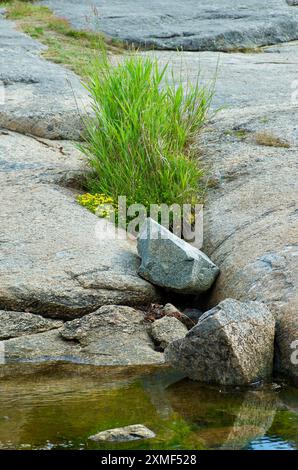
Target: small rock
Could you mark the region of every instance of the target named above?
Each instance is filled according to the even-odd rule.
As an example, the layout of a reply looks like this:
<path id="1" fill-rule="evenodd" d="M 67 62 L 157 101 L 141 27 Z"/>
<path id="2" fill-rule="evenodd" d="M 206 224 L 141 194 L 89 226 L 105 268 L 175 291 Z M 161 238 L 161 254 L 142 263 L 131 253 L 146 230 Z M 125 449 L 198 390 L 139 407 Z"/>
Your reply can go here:
<path id="1" fill-rule="evenodd" d="M 42 316 L 30 313 L 22 312 L 16 312 L 6 311 L 0 310 L 0 340 L 4 340 L 21 336 L 25 335 L 29 335 L 43 332 L 59 328 L 63 325 L 62 321 L 57 321 L 50 319 L 43 318 Z"/>
<path id="2" fill-rule="evenodd" d="M 115 442 L 130 441 L 142 439 L 147 439 L 156 437 L 155 433 L 143 425 L 138 424 L 136 425 L 132 425 L 120 428 L 116 428 L 104 431 L 101 432 L 95 435 L 90 436 L 89 439 L 93 441 L 104 441 Z"/>
<path id="3" fill-rule="evenodd" d="M 171 303 L 167 303 L 161 310 L 162 317 L 163 316 L 167 316 L 176 318 L 186 326 L 188 330 L 192 328 L 194 326 L 194 322 L 186 315 L 183 313 Z"/>
<path id="4" fill-rule="evenodd" d="M 170 344 L 165 351 L 165 359 L 174 367 L 184 372 L 189 378 L 203 382 L 227 385 L 247 385 L 262 380 L 268 379 L 272 375 L 274 343 L 275 321 L 273 316 L 266 306 L 258 302 L 241 302 L 231 299 L 227 299 L 203 315 L 196 326 L 189 331 L 186 337 Z"/>
<path id="5" fill-rule="evenodd" d="M 151 323 L 164 317 L 165 316 L 173 317 L 177 319 L 186 326 L 188 330 L 192 328 L 195 324 L 192 320 L 173 305 L 169 303 L 164 306 L 157 304 L 152 304 L 145 314 L 144 318 L 145 322 Z"/>
<path id="6" fill-rule="evenodd" d="M 287 5 L 294 6 L 298 6 L 298 0 L 287 0 L 285 1 L 289 4 Z"/>
<path id="7" fill-rule="evenodd" d="M 217 277 L 219 270 L 215 264 L 202 252 L 176 236 L 152 219 L 148 217 L 141 228 L 138 240 L 138 253 L 142 260 L 138 273 L 145 279 L 157 285 L 179 293 L 190 294 L 197 294 L 205 291 L 209 289 Z"/>
<path id="8" fill-rule="evenodd" d="M 168 316 L 164 316 L 164 317 L 160 319 L 155 321 L 152 325 L 150 330 L 150 334 L 154 341 L 159 344 L 162 349 L 165 349 L 168 345 L 174 341 L 179 339 L 184 338 L 188 331 L 185 325 L 182 324 L 177 318 Z"/>
<path id="9" fill-rule="evenodd" d="M 171 303 L 167 303 L 162 307 L 162 311 L 163 315 L 173 316 L 178 315 L 176 316 L 180 316 L 182 315 L 179 309 L 172 304 Z"/>

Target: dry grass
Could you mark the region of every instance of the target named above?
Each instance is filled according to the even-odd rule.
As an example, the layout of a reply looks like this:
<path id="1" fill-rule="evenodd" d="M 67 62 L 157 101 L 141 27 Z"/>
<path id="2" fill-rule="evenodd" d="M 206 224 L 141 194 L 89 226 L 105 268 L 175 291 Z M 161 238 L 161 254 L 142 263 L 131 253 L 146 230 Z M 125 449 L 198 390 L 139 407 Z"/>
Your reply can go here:
<path id="1" fill-rule="evenodd" d="M 89 65 L 101 51 L 103 42 L 109 54 L 123 54 L 128 47 L 121 42 L 106 37 L 102 34 L 86 30 L 78 31 L 71 27 L 67 20 L 57 17 L 51 10 L 44 6 L 41 6 L 29 0 L 18 0 L 0 1 L 0 6 L 6 8 L 7 12 L 6 17 L 14 21 L 19 29 L 47 46 L 47 50 L 42 53 L 43 57 L 57 63 L 62 63 L 79 75 L 85 76 Z"/>
<path id="2" fill-rule="evenodd" d="M 255 134 L 255 140 L 258 145 L 264 146 L 275 147 L 288 148 L 290 147 L 289 143 L 269 133 L 263 132 Z"/>

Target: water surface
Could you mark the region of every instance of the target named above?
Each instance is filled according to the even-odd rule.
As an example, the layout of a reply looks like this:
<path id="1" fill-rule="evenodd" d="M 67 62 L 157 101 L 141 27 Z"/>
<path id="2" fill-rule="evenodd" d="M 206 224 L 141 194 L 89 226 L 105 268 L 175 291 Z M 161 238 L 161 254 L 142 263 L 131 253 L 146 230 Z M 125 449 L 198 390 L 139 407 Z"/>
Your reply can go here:
<path id="1" fill-rule="evenodd" d="M 248 449 L 252 450 L 275 449 L 281 450 L 298 449 L 298 391 L 284 386 L 280 388 L 270 385 L 262 389 L 244 390 L 227 390 L 205 386 L 183 379 L 176 373 L 166 368 L 136 368 L 128 369 L 95 367 L 71 365 L 50 365 L 36 366 L 28 365 L 0 366 L 0 449 L 199 449 Z M 96 443 L 87 440 L 89 436 L 105 429 L 139 423 L 146 425 L 156 433 L 156 439 L 117 444 Z"/>

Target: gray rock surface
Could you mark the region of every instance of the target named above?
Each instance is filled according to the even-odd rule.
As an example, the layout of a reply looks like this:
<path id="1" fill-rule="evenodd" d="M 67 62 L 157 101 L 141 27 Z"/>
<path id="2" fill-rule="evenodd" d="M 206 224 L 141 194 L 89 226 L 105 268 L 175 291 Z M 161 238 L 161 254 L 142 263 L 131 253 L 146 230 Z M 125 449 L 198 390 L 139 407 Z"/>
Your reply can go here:
<path id="1" fill-rule="evenodd" d="M 298 300 L 297 287 L 296 213 L 297 195 L 295 191 L 297 179 L 297 101 L 295 97 L 295 81 L 297 77 L 297 41 L 266 48 L 262 54 L 219 54 L 211 52 L 193 53 L 155 52 L 161 63 L 169 62 L 183 79 L 194 79 L 201 68 L 204 81 L 213 79 L 219 59 L 214 106 L 228 105 L 230 109 L 221 112 L 214 118 L 208 131 L 201 139 L 201 145 L 204 149 L 204 161 L 210 173 L 210 187 L 205 209 L 205 252 L 222 268 L 209 305 L 214 305 L 228 296 L 243 300 L 260 300 L 266 302 L 278 318 L 285 313 L 295 314 Z M 72 316 L 92 311 L 107 300 L 111 303 L 140 296 L 138 291 L 125 293 L 123 261 L 127 259 L 131 267 L 131 257 L 121 256 L 121 267 L 113 265 L 113 273 L 108 279 L 97 270 L 98 244 L 91 241 L 89 228 L 93 229 L 94 217 L 75 205 L 72 194 L 53 185 L 57 183 L 74 183 L 82 170 L 82 165 L 65 143 L 40 142 L 14 134 L 0 134 L 1 176 L 5 184 L 1 206 L 4 221 L 0 226 L 2 252 L 0 266 L 0 308 L 19 310 L 27 309 L 52 315 Z M 9 127 L 17 121 L 17 130 L 52 137 L 69 136 L 69 132 L 51 125 L 56 122 L 51 110 L 64 103 L 62 95 L 69 96 L 63 87 L 64 69 L 38 58 L 42 45 L 15 31 L 12 23 L 1 20 L 0 75 L 11 84 L 5 84 L 6 96 L 10 97 L 5 106 L 0 105 L 0 118 L 3 126 Z M 261 146 L 256 143 L 255 132 L 268 132 L 289 141 L 290 149 Z M 148 284 L 141 284 L 142 299 L 149 301 L 157 294 Z M 277 14 L 276 2 L 267 2 L 262 11 L 257 4 L 260 16 L 270 6 L 273 16 Z M 295 22 L 296 9 L 278 1 L 278 8 L 287 8 Z M 52 91 L 39 78 L 43 72 L 51 78 Z M 56 220 L 58 213 L 57 203 L 63 208 L 57 235 Z M 72 114 L 63 121 L 63 125 L 72 126 L 76 118 Z M 103 268 L 109 255 L 101 245 Z M 109 291 L 109 286 L 117 278 L 119 268 L 121 281 Z M 134 252 L 134 247 L 127 249 L 121 244 L 121 254 Z M 134 272 L 129 279 L 129 286 L 135 285 L 137 277 Z M 59 2 L 58 6 L 67 8 L 68 2 Z M 69 230 L 65 228 L 67 217 L 71 221 Z M 70 110 L 75 108 L 74 102 L 69 100 Z M 72 9 L 72 15 L 76 15 L 77 7 Z M 53 220 L 45 216 L 48 210 Z M 74 86 L 80 96 L 81 88 Z M 24 221 L 19 225 L 14 218 Z M 28 210 L 32 204 L 33 216 Z M 84 231 L 81 223 L 88 225 Z M 35 247 L 31 239 L 36 237 Z M 16 196 L 16 205 L 11 199 Z M 49 233 L 51 242 L 46 242 Z M 287 29 L 291 22 L 285 22 Z M 66 231 L 66 236 L 58 239 Z"/>
<path id="2" fill-rule="evenodd" d="M 57 362 L 61 361 L 66 362 L 75 362 L 80 363 L 84 362 L 80 354 L 80 349 L 77 345 L 68 343 L 62 339 L 59 333 L 59 329 L 55 329 L 55 330 L 43 332 L 44 333 L 31 334 L 14 338 L 0 342 L 0 346 L 2 354 L 2 364 L 9 364 L 25 362 L 35 363 L 50 362 Z"/>
<path id="3" fill-rule="evenodd" d="M 298 52 L 298 41 L 282 44 L 265 48 L 263 53 L 218 53 L 206 51 L 197 53 L 191 52 L 153 51 L 142 52 L 143 57 L 153 56 L 157 58 L 161 65 L 169 64 L 168 69 L 168 79 L 171 80 L 172 70 L 175 77 L 179 77 L 186 86 L 187 80 L 195 82 L 199 73 L 202 84 L 214 84 L 215 90 L 212 105 L 213 109 L 224 108 L 224 112 L 214 115 L 227 131 L 231 129 L 230 121 L 234 117 L 236 126 L 238 115 L 245 111 L 247 115 L 251 112 L 252 123 L 258 110 L 260 117 L 269 113 L 269 122 L 259 122 L 265 127 L 270 127 L 270 111 L 274 106 L 294 111 L 295 107 L 292 99 L 295 88 L 295 80 L 297 80 Z M 295 123 L 289 118 L 289 130 L 286 135 L 288 139 Z M 282 74 L 284 80 L 279 80 Z"/>
<path id="4" fill-rule="evenodd" d="M 101 220 L 79 205 L 75 200 L 75 195 L 71 191 L 61 187 L 57 184 L 73 184 L 85 170 L 78 152 L 67 142 L 42 141 L 8 132 L 1 132 L 0 137 L 0 180 L 1 186 L 0 231 L 1 252 L 0 263 L 0 308 L 4 310 L 27 311 L 53 317 L 70 318 L 92 311 L 105 304 L 144 305 L 158 298 L 155 288 L 137 275 L 139 264 L 135 243 L 131 241 L 96 237 L 96 230 L 101 231 Z"/>
<path id="5" fill-rule="evenodd" d="M 136 440 L 154 438 L 156 434 L 146 427 L 140 424 L 131 425 L 120 428 L 116 428 L 104 431 L 97 434 L 89 437 L 90 440 L 98 442 L 98 441 L 117 442 L 132 441 Z"/>
<path id="6" fill-rule="evenodd" d="M 84 354 L 95 358 L 97 364 L 110 365 L 164 363 L 163 354 L 154 351 L 154 345 L 149 336 L 147 330 L 147 326 L 143 323 L 144 317 L 143 313 L 130 307 L 120 306 L 103 306 L 98 310 L 81 318 L 65 323 L 63 327 L 60 331 L 61 336 L 66 340 L 79 343 Z"/>
<path id="7" fill-rule="evenodd" d="M 43 332 L 50 330 L 59 328 L 63 325 L 62 321 L 48 319 L 44 318 L 39 315 L 29 313 L 25 312 L 14 312 L 4 311 L 0 310 L 0 341 L 25 335 L 38 333 Z"/>
<path id="8" fill-rule="evenodd" d="M 189 318 L 196 324 L 201 316 L 203 315 L 203 312 L 201 310 L 194 308 L 185 308 L 187 309 L 183 310 L 183 314 L 187 316 Z"/>
<path id="9" fill-rule="evenodd" d="M 188 331 L 185 325 L 175 318 L 166 316 L 153 322 L 150 329 L 150 334 L 156 344 L 157 343 L 163 350 L 172 342 L 179 339 L 184 338 Z"/>
<path id="10" fill-rule="evenodd" d="M 282 107 L 258 109 L 246 109 L 232 117 L 228 112 L 224 127 L 216 123 L 217 131 L 206 136 L 207 148 L 212 149 L 211 187 L 209 191 L 204 216 L 205 232 L 203 249 L 220 268 L 221 272 L 208 305 L 215 305 L 228 296 L 242 300 L 257 300 L 266 303 L 277 318 L 287 312 L 295 314 L 297 309 L 298 295 L 297 219 L 297 146 L 295 123 L 296 108 L 290 106 L 286 109 Z M 256 132 L 263 132 L 280 137 L 289 136 L 290 148 L 259 146 L 255 140 Z M 240 128 L 246 137 L 237 137 Z"/>
<path id="11" fill-rule="evenodd" d="M 83 128 L 82 113 L 88 109 L 89 102 L 87 93 L 81 85 L 78 77 L 70 71 L 63 67 L 45 60 L 39 56 L 45 47 L 36 41 L 16 30 L 13 23 L 0 16 L 0 86 L 4 86 L 4 104 L 0 103 L 0 127 L 26 134 L 30 134 L 51 139 L 79 139 Z"/>
<path id="12" fill-rule="evenodd" d="M 295 385 L 298 387 L 298 316 L 297 312 L 290 312 L 284 315 L 278 320 L 276 330 L 276 365 L 275 363 L 276 372 L 284 377 L 290 377 Z"/>
<path id="13" fill-rule="evenodd" d="M 190 378 L 202 382 L 227 385 L 246 385 L 271 378 L 273 362 L 275 322 L 273 316 L 265 305 L 255 302 L 242 303 L 232 299 L 227 299 L 201 317 L 197 325 L 190 330 L 184 339 L 173 342 L 165 351 L 165 360 L 177 369 L 182 371 Z"/>
<path id="14" fill-rule="evenodd" d="M 4 361 L 8 364 L 18 362 L 68 362 L 107 366 L 114 366 L 154 364 L 164 364 L 164 358 L 162 353 L 156 352 L 147 331 L 147 326 L 143 323 L 144 313 L 125 306 L 104 306 L 97 311 L 82 318 L 67 322 L 60 328 L 42 333 L 28 335 L 0 342 L 1 350 L 4 354 Z"/>
<path id="15" fill-rule="evenodd" d="M 68 18 L 74 26 L 80 29 L 90 28 L 104 32 L 110 36 L 125 40 L 131 43 L 139 44 L 161 49 L 208 50 L 232 50 L 236 48 L 248 48 L 298 39 L 298 13 L 283 0 L 263 0 L 261 9 L 260 2 L 256 0 L 245 0 L 241 2 L 230 0 L 198 0 L 152 0 L 148 2 L 136 2 L 132 0 L 93 0 L 92 4 L 87 0 L 46 0 L 41 3 L 50 7 L 59 15 Z M 94 7 L 98 9 L 94 15 Z"/>
<path id="16" fill-rule="evenodd" d="M 255 300 L 266 303 L 278 319 L 287 314 L 295 318 L 298 302 L 297 210 L 298 146 L 297 113 L 298 109 L 297 90 L 298 43 L 294 42 L 276 47 L 268 47 L 265 54 L 220 54 L 214 106 L 227 105 L 228 109 L 224 109 L 214 117 L 207 130 L 200 138 L 199 144 L 204 150 L 204 161 L 209 178 L 209 184 L 204 213 L 204 244 L 202 249 L 219 267 L 221 272 L 206 306 L 212 307 L 228 297 L 244 301 Z M 183 53 L 183 78 L 194 79 L 200 68 L 206 81 L 213 76 L 217 59 L 211 51 L 195 54 Z M 263 133 L 287 141 L 290 148 L 259 145 L 256 136 Z M 173 52 L 154 52 L 162 64 L 170 61 L 176 74 L 181 66 L 181 56 Z M 264 81 L 263 76 L 271 77 Z"/>
<path id="17" fill-rule="evenodd" d="M 185 294 L 195 294 L 206 291 L 211 287 L 219 272 L 218 268 L 212 262 L 205 254 L 176 236 L 150 218 L 148 217 L 141 228 L 138 238 L 138 253 L 142 260 L 141 265 L 138 271 L 141 276 L 156 285 L 178 292 Z"/>

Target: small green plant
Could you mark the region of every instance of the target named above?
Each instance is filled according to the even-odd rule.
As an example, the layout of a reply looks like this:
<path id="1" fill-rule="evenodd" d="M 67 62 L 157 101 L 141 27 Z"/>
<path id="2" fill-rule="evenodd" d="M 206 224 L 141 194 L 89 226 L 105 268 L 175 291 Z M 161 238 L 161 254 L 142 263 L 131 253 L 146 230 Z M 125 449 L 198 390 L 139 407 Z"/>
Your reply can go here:
<path id="1" fill-rule="evenodd" d="M 108 207 L 113 208 L 114 211 L 117 212 L 117 205 L 114 200 L 110 197 L 103 194 L 98 193 L 94 194 L 86 193 L 77 197 L 77 201 L 84 207 L 88 208 L 92 212 L 102 217 L 108 217 L 110 214 Z"/>
<path id="2" fill-rule="evenodd" d="M 94 116 L 86 119 L 86 129 L 85 142 L 79 147 L 87 157 L 92 171 L 87 180 L 87 188 L 91 194 L 100 193 L 110 197 L 115 201 L 121 196 L 126 196 L 128 204 L 139 203 L 148 208 L 150 204 L 197 203 L 202 195 L 201 178 L 203 174 L 198 162 L 195 143 L 196 136 L 205 122 L 212 95 L 212 89 L 199 86 L 199 80 L 194 85 L 188 84 L 185 89 L 181 83 L 175 83 L 172 76 L 170 82 L 166 79 L 167 67 L 160 68 L 156 60 L 149 57 L 145 58 L 135 54 L 125 58 L 116 65 L 111 64 L 103 50 L 99 59 L 94 62 L 89 72 L 86 87 L 90 94 Z"/>
<path id="3" fill-rule="evenodd" d="M 232 136 L 240 140 L 245 140 L 249 135 L 249 131 L 248 131 L 244 129 L 232 129 L 224 132 L 224 134 L 228 136 Z"/>

